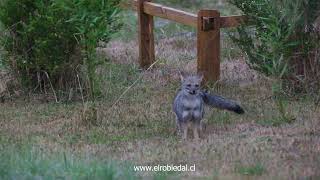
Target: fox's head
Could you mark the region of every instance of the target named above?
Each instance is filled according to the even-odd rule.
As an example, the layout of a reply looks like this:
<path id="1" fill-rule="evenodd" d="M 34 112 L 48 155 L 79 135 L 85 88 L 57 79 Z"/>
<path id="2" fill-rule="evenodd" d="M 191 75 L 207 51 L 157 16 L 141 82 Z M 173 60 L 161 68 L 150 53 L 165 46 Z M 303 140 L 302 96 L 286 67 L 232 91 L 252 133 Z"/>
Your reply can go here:
<path id="1" fill-rule="evenodd" d="M 201 83 L 203 79 L 203 75 L 185 75 L 181 74 L 180 79 L 181 77 L 182 87 L 182 91 L 183 91 L 187 94 L 194 95 L 199 94 L 200 90 Z"/>

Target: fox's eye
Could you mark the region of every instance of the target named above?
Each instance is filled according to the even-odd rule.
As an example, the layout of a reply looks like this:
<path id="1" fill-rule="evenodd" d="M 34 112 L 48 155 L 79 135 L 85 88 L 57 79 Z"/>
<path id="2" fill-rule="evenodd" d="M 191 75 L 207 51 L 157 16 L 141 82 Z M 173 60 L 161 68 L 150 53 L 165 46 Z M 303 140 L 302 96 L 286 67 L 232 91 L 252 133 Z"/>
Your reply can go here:
<path id="1" fill-rule="evenodd" d="M 191 87 L 191 84 L 187 84 L 187 87 Z"/>
<path id="2" fill-rule="evenodd" d="M 199 84 L 197 84 L 194 86 L 198 88 L 199 86 Z"/>

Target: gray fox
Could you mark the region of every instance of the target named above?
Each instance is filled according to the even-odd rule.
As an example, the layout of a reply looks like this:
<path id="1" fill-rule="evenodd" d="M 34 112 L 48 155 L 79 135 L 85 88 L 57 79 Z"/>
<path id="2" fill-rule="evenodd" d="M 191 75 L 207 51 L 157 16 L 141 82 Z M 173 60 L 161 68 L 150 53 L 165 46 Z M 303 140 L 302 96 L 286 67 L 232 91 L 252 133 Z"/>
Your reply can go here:
<path id="1" fill-rule="evenodd" d="M 176 116 L 176 124 L 178 133 L 181 134 L 183 139 L 187 139 L 187 134 L 189 125 L 193 125 L 193 133 L 195 139 L 199 139 L 199 132 L 202 128 L 202 123 L 201 121 L 204 115 L 204 103 L 212 107 L 229 110 L 239 114 L 243 114 L 244 110 L 236 103 L 221 96 L 209 94 L 208 92 L 201 90 L 201 83 L 204 75 L 188 75 L 190 76 L 181 75 L 181 81 L 182 83 L 181 88 L 177 94 L 174 100 L 173 106 L 173 110 Z"/>

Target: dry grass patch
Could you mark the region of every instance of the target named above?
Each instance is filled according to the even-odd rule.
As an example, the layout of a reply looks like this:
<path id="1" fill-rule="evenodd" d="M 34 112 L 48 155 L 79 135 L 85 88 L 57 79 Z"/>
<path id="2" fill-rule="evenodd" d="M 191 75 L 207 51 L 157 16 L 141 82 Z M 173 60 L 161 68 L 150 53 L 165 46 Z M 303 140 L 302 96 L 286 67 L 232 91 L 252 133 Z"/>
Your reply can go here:
<path id="1" fill-rule="evenodd" d="M 286 111 L 296 119 L 291 122 L 277 121 L 273 123 L 280 115 L 270 90 L 272 82 L 249 69 L 241 58 L 232 61 L 226 60 L 222 63 L 222 69 L 221 82 L 206 87 L 211 91 L 233 99 L 241 103 L 247 113 L 242 116 L 223 111 L 207 108 L 205 119 L 207 126 L 200 142 L 181 142 L 174 132 L 175 128 L 174 116 L 171 109 L 174 96 L 179 86 L 179 70 L 194 71 L 195 67 L 194 52 L 182 50 L 190 44 L 184 45 L 168 40 L 157 45 L 160 61 L 156 68 L 147 72 L 141 72 L 138 68 L 134 42 L 125 43 L 114 42 L 101 52 L 107 51 L 112 59 L 101 72 L 104 80 L 103 89 L 105 97 L 95 102 L 64 104 L 39 103 L 27 102 L 2 104 L 3 109 L 0 113 L 1 121 L 0 133 L 3 138 L 1 142 L 6 143 L 24 143 L 28 141 L 47 152 L 64 150 L 78 155 L 89 154 L 102 160 L 111 159 L 118 161 L 128 161 L 136 165 L 179 164 L 196 164 L 196 172 L 182 173 L 181 177 L 191 175 L 197 177 L 202 176 L 226 179 L 246 179 L 250 176 L 261 179 L 277 178 L 282 179 L 312 178 L 319 176 L 318 169 L 320 165 L 319 153 L 320 145 L 318 116 L 320 117 L 319 108 L 308 99 L 286 100 Z M 142 79 L 117 101 L 119 96 L 143 73 Z"/>

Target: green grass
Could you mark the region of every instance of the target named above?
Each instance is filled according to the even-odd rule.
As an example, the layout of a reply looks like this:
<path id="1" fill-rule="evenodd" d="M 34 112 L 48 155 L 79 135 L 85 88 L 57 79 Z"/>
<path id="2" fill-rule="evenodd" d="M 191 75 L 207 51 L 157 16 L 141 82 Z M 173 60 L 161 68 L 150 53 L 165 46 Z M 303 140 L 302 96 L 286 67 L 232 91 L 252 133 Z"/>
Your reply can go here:
<path id="1" fill-rule="evenodd" d="M 0 45 L 0 70 L 4 68 L 4 64 L 3 63 L 4 60 L 3 57 L 4 59 L 3 55 L 4 51 L 3 53 L 3 49 Z M 0 20 L 0 32 L 5 32 L 4 31 L 4 28 L 2 23 Z M 0 34 L 0 41 L 4 40 L 1 38 L 3 38 L 1 33 Z"/>
<path id="2" fill-rule="evenodd" d="M 21 102 L 17 101 L 16 103 L 8 105 L 6 108 L 6 110 L 1 113 L 0 116 L 3 121 L 13 121 L 23 123 L 25 123 L 31 120 L 38 123 L 47 121 L 52 120 L 52 117 L 55 117 L 56 119 L 61 118 L 70 118 L 73 114 L 74 109 L 80 104 L 75 103 L 71 104 L 61 103 L 58 104 L 53 102 L 45 103 L 42 104 L 37 102 L 36 109 L 34 104 L 30 103 L 31 104 L 25 104 Z M 19 111 L 17 111 L 17 108 L 19 108 Z"/>
<path id="3" fill-rule="evenodd" d="M 278 117 L 274 117 L 272 118 L 258 119 L 256 122 L 261 125 L 266 126 L 279 126 L 285 124 L 291 123 L 295 120 L 292 118 L 288 118 Z"/>
<path id="4" fill-rule="evenodd" d="M 268 108 L 264 109 L 265 113 L 267 116 L 262 117 L 257 119 L 256 122 L 257 123 L 264 126 L 279 126 L 285 124 L 293 123 L 296 119 L 295 115 L 293 115 L 293 112 L 299 111 L 298 109 L 290 110 L 288 105 L 289 101 L 287 100 L 283 100 L 276 99 L 272 100 L 274 101 L 273 109 Z"/>
<path id="5" fill-rule="evenodd" d="M 235 121 L 236 116 L 233 116 L 229 113 L 231 112 L 221 111 L 217 110 L 219 111 L 217 111 L 213 113 L 212 114 L 208 119 L 209 124 L 210 123 L 219 124 L 230 124 L 235 122 L 236 120 Z"/>
<path id="6" fill-rule="evenodd" d="M 103 88 L 102 92 L 104 92 L 103 97 L 106 100 L 114 101 L 116 97 L 119 97 L 122 92 L 128 87 L 137 79 L 139 75 L 139 71 L 138 67 L 132 65 L 126 64 L 115 64 L 110 62 L 106 62 L 102 67 L 102 71 L 100 75 L 101 76 L 100 80 Z"/>
<path id="7" fill-rule="evenodd" d="M 265 171 L 265 170 L 264 166 L 258 163 L 256 164 L 255 164 L 251 166 L 246 166 L 240 165 L 236 167 L 237 174 L 238 173 L 242 175 L 255 176 L 261 176 Z"/>
<path id="8" fill-rule="evenodd" d="M 95 157 L 77 157 L 68 153 L 44 153 L 41 148 L 21 145 L 23 147 L 2 147 L 0 154 L 0 178 L 3 179 L 109 179 L 138 179 L 136 174 L 133 172 L 132 167 L 122 165 L 112 161 L 107 161 L 95 160 Z"/>
<path id="9" fill-rule="evenodd" d="M 0 70 L 3 69 L 5 69 L 5 65 L 3 63 L 3 57 L 4 59 L 3 54 L 1 51 L 2 51 L 0 46 Z"/>
<path id="10" fill-rule="evenodd" d="M 128 142 L 132 141 L 137 140 L 147 139 L 159 135 L 165 136 L 165 132 L 163 133 L 158 133 L 156 132 L 154 127 L 150 126 L 138 129 L 132 128 L 133 129 L 128 129 L 127 133 L 124 133 L 120 132 L 117 134 L 108 134 L 105 130 L 104 128 L 98 127 L 92 127 L 88 132 L 84 134 L 81 132 L 71 133 L 65 136 L 62 142 L 64 142 L 68 144 L 78 144 L 82 142 L 85 142 L 89 144 L 103 145 L 110 145 L 113 143 Z"/>
<path id="11" fill-rule="evenodd" d="M 161 180 L 174 179 L 174 177 L 179 173 L 169 171 L 167 172 L 160 172 L 162 171 L 154 173 L 153 178 L 153 180 Z M 177 177 L 176 179 L 178 179 Z"/>

